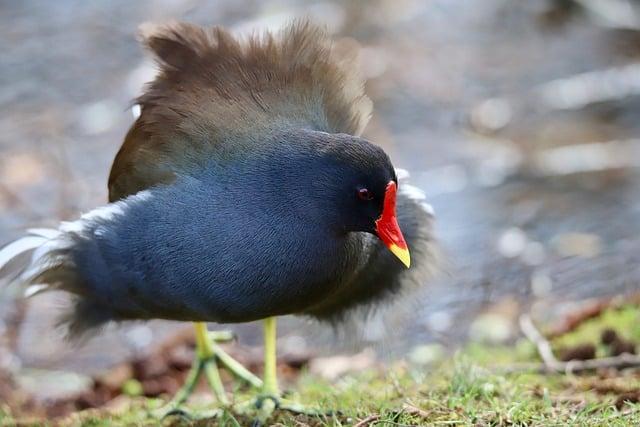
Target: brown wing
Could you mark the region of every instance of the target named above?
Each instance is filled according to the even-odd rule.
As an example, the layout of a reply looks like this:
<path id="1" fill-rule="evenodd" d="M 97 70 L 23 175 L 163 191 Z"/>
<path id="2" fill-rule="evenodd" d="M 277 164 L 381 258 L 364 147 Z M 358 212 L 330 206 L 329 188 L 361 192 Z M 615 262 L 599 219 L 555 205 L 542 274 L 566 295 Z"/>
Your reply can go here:
<path id="1" fill-rule="evenodd" d="M 112 167 L 109 182 L 109 198 L 113 201 L 158 184 L 171 182 L 176 172 L 186 173 L 213 157 L 222 161 L 227 156 L 251 149 L 252 142 L 262 133 L 281 126 L 295 126 L 335 133 L 361 134 L 371 112 L 371 101 L 364 95 L 363 82 L 353 65 L 337 57 L 324 31 L 306 22 L 294 22 L 275 36 L 269 33 L 240 40 L 219 27 L 207 28 L 181 23 L 143 27 L 142 42 L 154 55 L 159 67 L 159 74 L 138 100 L 141 107 L 141 115 L 129 131 Z"/>
<path id="2" fill-rule="evenodd" d="M 155 185 L 169 183 L 173 180 L 174 172 L 169 165 L 164 166 L 161 162 L 159 156 L 151 149 L 153 142 L 151 134 L 143 129 L 142 122 L 138 120 L 132 126 L 128 132 L 122 145 L 114 160 L 108 181 L 109 201 L 113 202 L 131 195 Z"/>

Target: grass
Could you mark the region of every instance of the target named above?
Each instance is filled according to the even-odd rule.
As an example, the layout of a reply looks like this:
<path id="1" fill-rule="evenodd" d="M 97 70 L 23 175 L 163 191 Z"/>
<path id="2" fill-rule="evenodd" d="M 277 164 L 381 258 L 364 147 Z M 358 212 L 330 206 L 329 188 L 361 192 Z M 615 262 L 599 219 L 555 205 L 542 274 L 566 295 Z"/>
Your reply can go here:
<path id="1" fill-rule="evenodd" d="M 307 402 L 323 408 L 340 408 L 344 413 L 339 416 L 311 417 L 280 414 L 274 421 L 289 426 L 312 425 L 331 426 L 352 425 L 368 417 L 374 425 L 448 425 L 471 426 L 479 425 L 616 426 L 640 425 L 640 406 L 628 403 L 619 411 L 614 405 L 616 394 L 604 395 L 582 386 L 594 378 L 584 377 L 570 380 L 560 375 L 546 376 L 530 374 L 521 374 L 505 376 L 493 373 L 463 356 L 458 356 L 453 362 L 440 365 L 437 370 L 428 372 L 399 365 L 392 366 L 384 372 L 367 372 L 346 377 L 336 383 L 329 383 L 307 375 L 301 377 L 297 393 Z M 157 406 L 157 402 L 150 400 L 133 400 L 128 408 L 112 415 L 101 411 L 89 411 L 77 414 L 67 419 L 63 424 L 93 427 L 119 425 L 152 425 L 156 422 L 146 412 Z M 227 412 L 219 421 L 220 425 L 246 425 L 247 419 Z M 0 425 L 12 425 L 12 419 L 0 411 Z M 175 419 L 168 424 L 183 425 L 189 424 Z M 37 421 L 32 425 L 42 425 Z"/>
<path id="2" fill-rule="evenodd" d="M 640 374 L 637 370 L 611 374 L 593 373 L 577 376 L 557 374 L 547 375 L 527 373 L 502 374 L 496 365 L 538 361 L 534 346 L 524 340 L 508 346 L 471 344 L 453 355 L 428 366 L 411 365 L 405 362 L 396 362 L 381 370 L 371 370 L 347 376 L 335 382 L 328 382 L 303 372 L 293 394 L 289 397 L 317 407 L 341 409 L 341 415 L 314 417 L 278 413 L 270 421 L 271 425 L 300 426 L 348 426 L 353 425 L 400 426 L 418 425 L 449 426 L 640 426 L 640 404 L 622 402 L 621 394 L 630 392 L 640 396 Z M 157 420 L 147 414 L 161 402 L 155 400 L 135 398 L 127 401 L 119 411 L 92 410 L 75 414 L 62 422 L 62 425 L 96 427 L 119 425 L 136 426 L 157 425 Z M 638 308 L 623 307 L 603 314 L 600 318 L 587 321 L 575 331 L 553 342 L 558 348 L 585 342 L 596 342 L 603 327 L 612 326 L 623 332 L 626 338 L 639 339 Z M 238 426 L 250 425 L 252 418 L 226 412 L 220 418 L 192 423 L 176 418 L 164 420 L 165 425 L 215 425 Z M 7 411 L 0 407 L 0 425 L 16 424 Z M 41 421 L 23 425 L 48 425 Z M 246 399 L 248 395 L 240 395 L 238 399 Z"/>

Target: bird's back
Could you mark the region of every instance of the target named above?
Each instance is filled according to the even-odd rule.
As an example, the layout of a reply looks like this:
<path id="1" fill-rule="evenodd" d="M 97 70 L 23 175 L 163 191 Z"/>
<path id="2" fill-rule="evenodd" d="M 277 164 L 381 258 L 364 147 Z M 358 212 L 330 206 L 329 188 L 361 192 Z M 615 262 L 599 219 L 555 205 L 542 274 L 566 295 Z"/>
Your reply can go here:
<path id="1" fill-rule="evenodd" d="M 355 65 L 337 55 L 323 30 L 307 22 L 294 22 L 276 35 L 267 33 L 241 40 L 220 27 L 204 28 L 184 23 L 142 27 L 141 35 L 143 43 L 154 56 L 160 71 L 138 100 L 142 112 L 129 131 L 121 148 L 114 161 L 109 179 L 109 200 L 114 201 L 152 186 L 172 182 L 177 174 L 190 174 L 212 159 L 223 162 L 250 151 L 263 142 L 260 135 L 284 128 L 296 128 L 359 135 L 369 119 L 371 103 L 364 93 L 363 82 L 357 73 Z"/>

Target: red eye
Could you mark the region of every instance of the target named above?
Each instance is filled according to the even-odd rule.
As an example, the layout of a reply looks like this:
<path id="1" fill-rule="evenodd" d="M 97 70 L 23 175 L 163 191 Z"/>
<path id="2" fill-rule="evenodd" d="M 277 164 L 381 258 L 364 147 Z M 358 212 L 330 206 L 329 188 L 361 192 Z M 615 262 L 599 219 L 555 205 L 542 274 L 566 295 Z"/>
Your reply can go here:
<path id="1" fill-rule="evenodd" d="M 366 188 L 362 188 L 358 190 L 357 194 L 359 199 L 364 201 L 368 201 L 373 199 L 373 193 Z"/>

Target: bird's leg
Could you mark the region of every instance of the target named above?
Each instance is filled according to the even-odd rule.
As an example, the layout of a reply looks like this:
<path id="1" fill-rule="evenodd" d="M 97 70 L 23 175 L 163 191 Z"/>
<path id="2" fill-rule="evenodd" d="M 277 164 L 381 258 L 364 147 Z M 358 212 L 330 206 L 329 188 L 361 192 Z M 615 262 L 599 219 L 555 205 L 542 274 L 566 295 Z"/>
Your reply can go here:
<path id="1" fill-rule="evenodd" d="M 278 387 L 276 370 L 277 366 L 277 354 L 276 350 L 277 334 L 277 321 L 275 317 L 270 317 L 264 320 L 264 378 L 262 391 L 264 395 L 271 396 L 279 396 L 279 391 Z"/>
<path id="2" fill-rule="evenodd" d="M 208 332 L 205 322 L 194 322 L 196 345 L 195 359 L 182 387 L 176 394 L 169 404 L 159 410 L 158 415 L 163 417 L 168 415 L 179 414 L 191 417 L 187 412 L 178 408 L 189 398 L 193 392 L 200 378 L 204 374 L 208 383 L 220 404 L 227 407 L 230 403 L 220 377 L 218 366 L 220 364 L 227 368 L 230 372 L 254 387 L 262 388 L 262 381 L 250 372 L 228 354 L 219 346 L 218 342 L 231 341 L 235 336 L 229 332 Z"/>
<path id="3" fill-rule="evenodd" d="M 249 401 L 237 405 L 236 410 L 242 413 L 258 410 L 258 418 L 259 424 L 267 420 L 280 404 L 280 394 L 277 381 L 276 364 L 276 357 L 277 323 L 275 317 L 270 317 L 263 320 L 264 340 L 264 365 L 263 380 L 260 394 L 255 398 Z"/>
<path id="4" fill-rule="evenodd" d="M 261 379 L 252 373 L 236 360 L 234 359 L 220 347 L 216 341 L 222 341 L 214 339 L 210 343 L 215 355 L 216 359 L 220 365 L 224 366 L 227 370 L 240 379 L 257 389 L 261 389 L 263 387 L 263 383 Z"/>
<path id="5" fill-rule="evenodd" d="M 215 395 L 219 403 L 226 406 L 229 402 L 220 377 L 215 359 L 215 355 L 212 344 L 207 329 L 206 324 L 202 322 L 194 322 L 196 347 L 195 354 L 195 359 L 182 387 L 168 404 L 156 411 L 156 415 L 162 418 L 172 415 L 180 415 L 190 418 L 194 417 L 187 411 L 179 407 L 186 402 L 186 401 L 193 392 L 202 374 L 204 373 L 208 383 Z"/>
<path id="6" fill-rule="evenodd" d="M 220 376 L 215 358 L 215 355 L 211 340 L 209 338 L 207 327 L 204 322 L 194 322 L 196 341 L 196 363 L 201 364 L 204 371 L 205 377 L 208 383 L 215 395 L 219 403 L 226 406 L 229 402 L 223 385 Z M 184 386 L 192 390 L 195 386 L 187 382 Z"/>
<path id="7" fill-rule="evenodd" d="M 277 378 L 276 340 L 277 336 L 276 323 L 276 317 L 271 317 L 264 320 L 264 368 L 262 392 L 255 400 L 247 404 L 240 406 L 243 413 L 249 405 L 258 410 L 259 421 L 264 422 L 277 409 L 288 411 L 297 414 L 303 414 L 312 416 L 329 415 L 333 413 L 332 411 L 325 411 L 309 408 L 301 404 L 287 400 L 282 398 L 279 390 Z"/>

